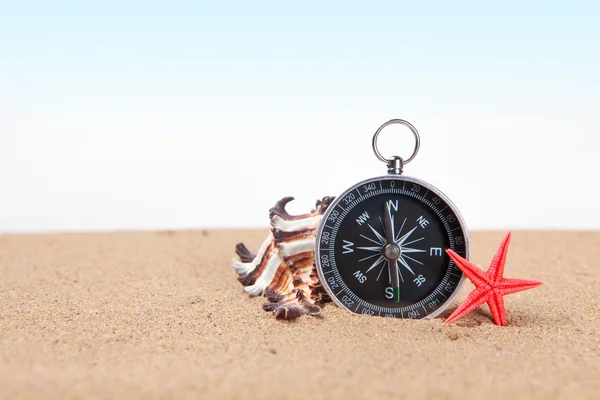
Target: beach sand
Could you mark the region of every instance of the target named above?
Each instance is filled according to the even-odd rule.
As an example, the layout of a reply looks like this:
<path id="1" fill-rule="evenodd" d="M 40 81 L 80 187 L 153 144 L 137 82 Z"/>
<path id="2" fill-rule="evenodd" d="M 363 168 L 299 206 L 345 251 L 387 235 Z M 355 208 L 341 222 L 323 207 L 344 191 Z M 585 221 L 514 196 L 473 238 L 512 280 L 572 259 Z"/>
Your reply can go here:
<path id="1" fill-rule="evenodd" d="M 293 322 L 279 322 L 261 308 L 264 299 L 248 297 L 242 288 L 231 265 L 236 242 L 243 241 L 255 251 L 269 231 L 265 230 L 197 231 L 0 236 L 0 398 L 153 398 L 254 399 L 497 398 L 600 398 L 600 232 L 514 232 L 504 276 L 544 281 L 541 287 L 505 297 L 508 327 L 495 326 L 486 305 L 451 326 L 442 322 L 474 286 L 466 282 L 456 303 L 439 318 L 431 320 L 387 319 L 350 314 L 328 302 L 320 317 L 304 316 Z M 472 232 L 472 260 L 486 270 L 505 232 Z"/>

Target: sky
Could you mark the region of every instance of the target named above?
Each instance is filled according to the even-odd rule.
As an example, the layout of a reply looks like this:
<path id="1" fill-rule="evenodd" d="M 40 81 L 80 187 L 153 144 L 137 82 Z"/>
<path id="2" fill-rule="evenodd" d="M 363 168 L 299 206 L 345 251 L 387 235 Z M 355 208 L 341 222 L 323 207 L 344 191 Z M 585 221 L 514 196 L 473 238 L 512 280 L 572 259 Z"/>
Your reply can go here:
<path id="1" fill-rule="evenodd" d="M 495 5 L 478 2 L 304 2 L 295 5 L 278 2 L 140 2 L 108 1 L 100 2 L 0 2 L 0 232 L 23 232 L 267 227 L 269 208 L 282 197 L 292 195 L 291 212 L 308 212 L 318 197 L 339 194 L 354 183 L 387 172 L 370 150 L 374 131 L 388 119 L 401 118 L 414 124 L 422 136 L 421 151 L 404 172 L 435 185 L 454 201 L 471 229 L 600 229 L 597 190 L 600 94 L 600 6 L 591 2 L 504 2 Z M 386 129 L 381 138 L 382 153 L 407 157 L 412 149 L 411 133 L 398 127 Z"/>

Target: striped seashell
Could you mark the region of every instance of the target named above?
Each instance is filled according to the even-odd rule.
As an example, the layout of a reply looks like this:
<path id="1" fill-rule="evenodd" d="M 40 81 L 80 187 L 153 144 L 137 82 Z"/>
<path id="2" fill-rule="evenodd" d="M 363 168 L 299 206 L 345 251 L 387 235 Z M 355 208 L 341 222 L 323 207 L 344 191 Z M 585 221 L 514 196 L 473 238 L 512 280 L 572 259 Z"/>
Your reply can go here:
<path id="1" fill-rule="evenodd" d="M 264 310 L 273 312 L 277 319 L 294 319 L 304 314 L 317 315 L 321 312 L 320 304 L 330 300 L 322 286 L 317 275 L 314 257 L 315 239 L 319 224 L 324 213 L 334 198 L 326 197 L 317 201 L 315 209 L 307 214 L 292 216 L 285 210 L 285 206 L 295 198 L 286 196 L 270 209 L 271 232 L 261 246 L 256 254 L 252 254 L 243 243 L 238 243 L 235 250 L 240 260 L 233 260 L 233 266 L 239 275 L 238 280 L 243 286 L 246 292 L 252 296 L 264 295 L 268 301 L 263 306 Z"/>

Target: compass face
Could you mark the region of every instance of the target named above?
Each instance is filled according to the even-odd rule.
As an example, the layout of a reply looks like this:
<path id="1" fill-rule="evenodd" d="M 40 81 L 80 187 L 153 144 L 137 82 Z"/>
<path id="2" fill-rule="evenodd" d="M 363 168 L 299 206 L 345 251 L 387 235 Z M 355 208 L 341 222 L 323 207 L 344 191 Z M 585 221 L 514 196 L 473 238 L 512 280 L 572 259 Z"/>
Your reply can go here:
<path id="1" fill-rule="evenodd" d="M 354 186 L 338 197 L 329 207 L 323 218 L 317 235 L 316 258 L 317 269 L 320 279 L 331 298 L 340 306 L 352 312 L 385 317 L 414 318 L 434 317 L 440 313 L 452 302 L 463 281 L 463 274 L 444 251 L 449 248 L 465 258 L 469 257 L 468 234 L 459 212 L 444 194 L 425 182 L 405 176 L 387 176 L 364 181 Z"/>

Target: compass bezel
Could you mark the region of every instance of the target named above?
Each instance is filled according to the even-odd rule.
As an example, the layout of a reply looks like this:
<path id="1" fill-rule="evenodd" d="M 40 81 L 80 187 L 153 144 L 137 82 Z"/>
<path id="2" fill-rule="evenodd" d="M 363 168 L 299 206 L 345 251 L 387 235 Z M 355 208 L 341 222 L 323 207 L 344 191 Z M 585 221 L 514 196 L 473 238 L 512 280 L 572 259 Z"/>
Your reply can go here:
<path id="1" fill-rule="evenodd" d="M 321 260 L 322 236 L 326 225 L 332 212 L 345 197 L 362 186 L 370 183 L 391 180 L 415 183 L 429 190 L 442 200 L 452 212 L 456 218 L 461 230 L 465 248 L 465 258 L 470 260 L 470 236 L 464 218 L 456 206 L 441 190 L 427 182 L 411 176 L 389 174 L 387 175 L 370 178 L 359 182 L 351 186 L 341 194 L 332 202 L 323 216 L 317 231 L 315 247 L 315 264 L 319 278 L 325 290 L 334 303 L 339 307 L 353 314 L 359 314 L 348 307 L 336 296 L 325 277 Z M 436 309 L 422 318 L 426 319 L 431 319 L 437 317 L 449 307 L 455 300 L 465 280 L 464 274 L 461 273 L 461 277 L 453 291 L 441 305 Z M 450 269 L 453 261 L 449 260 L 446 270 Z M 395 315 L 395 317 L 404 318 L 403 315 Z M 361 296 L 353 294 L 358 298 Z"/>

